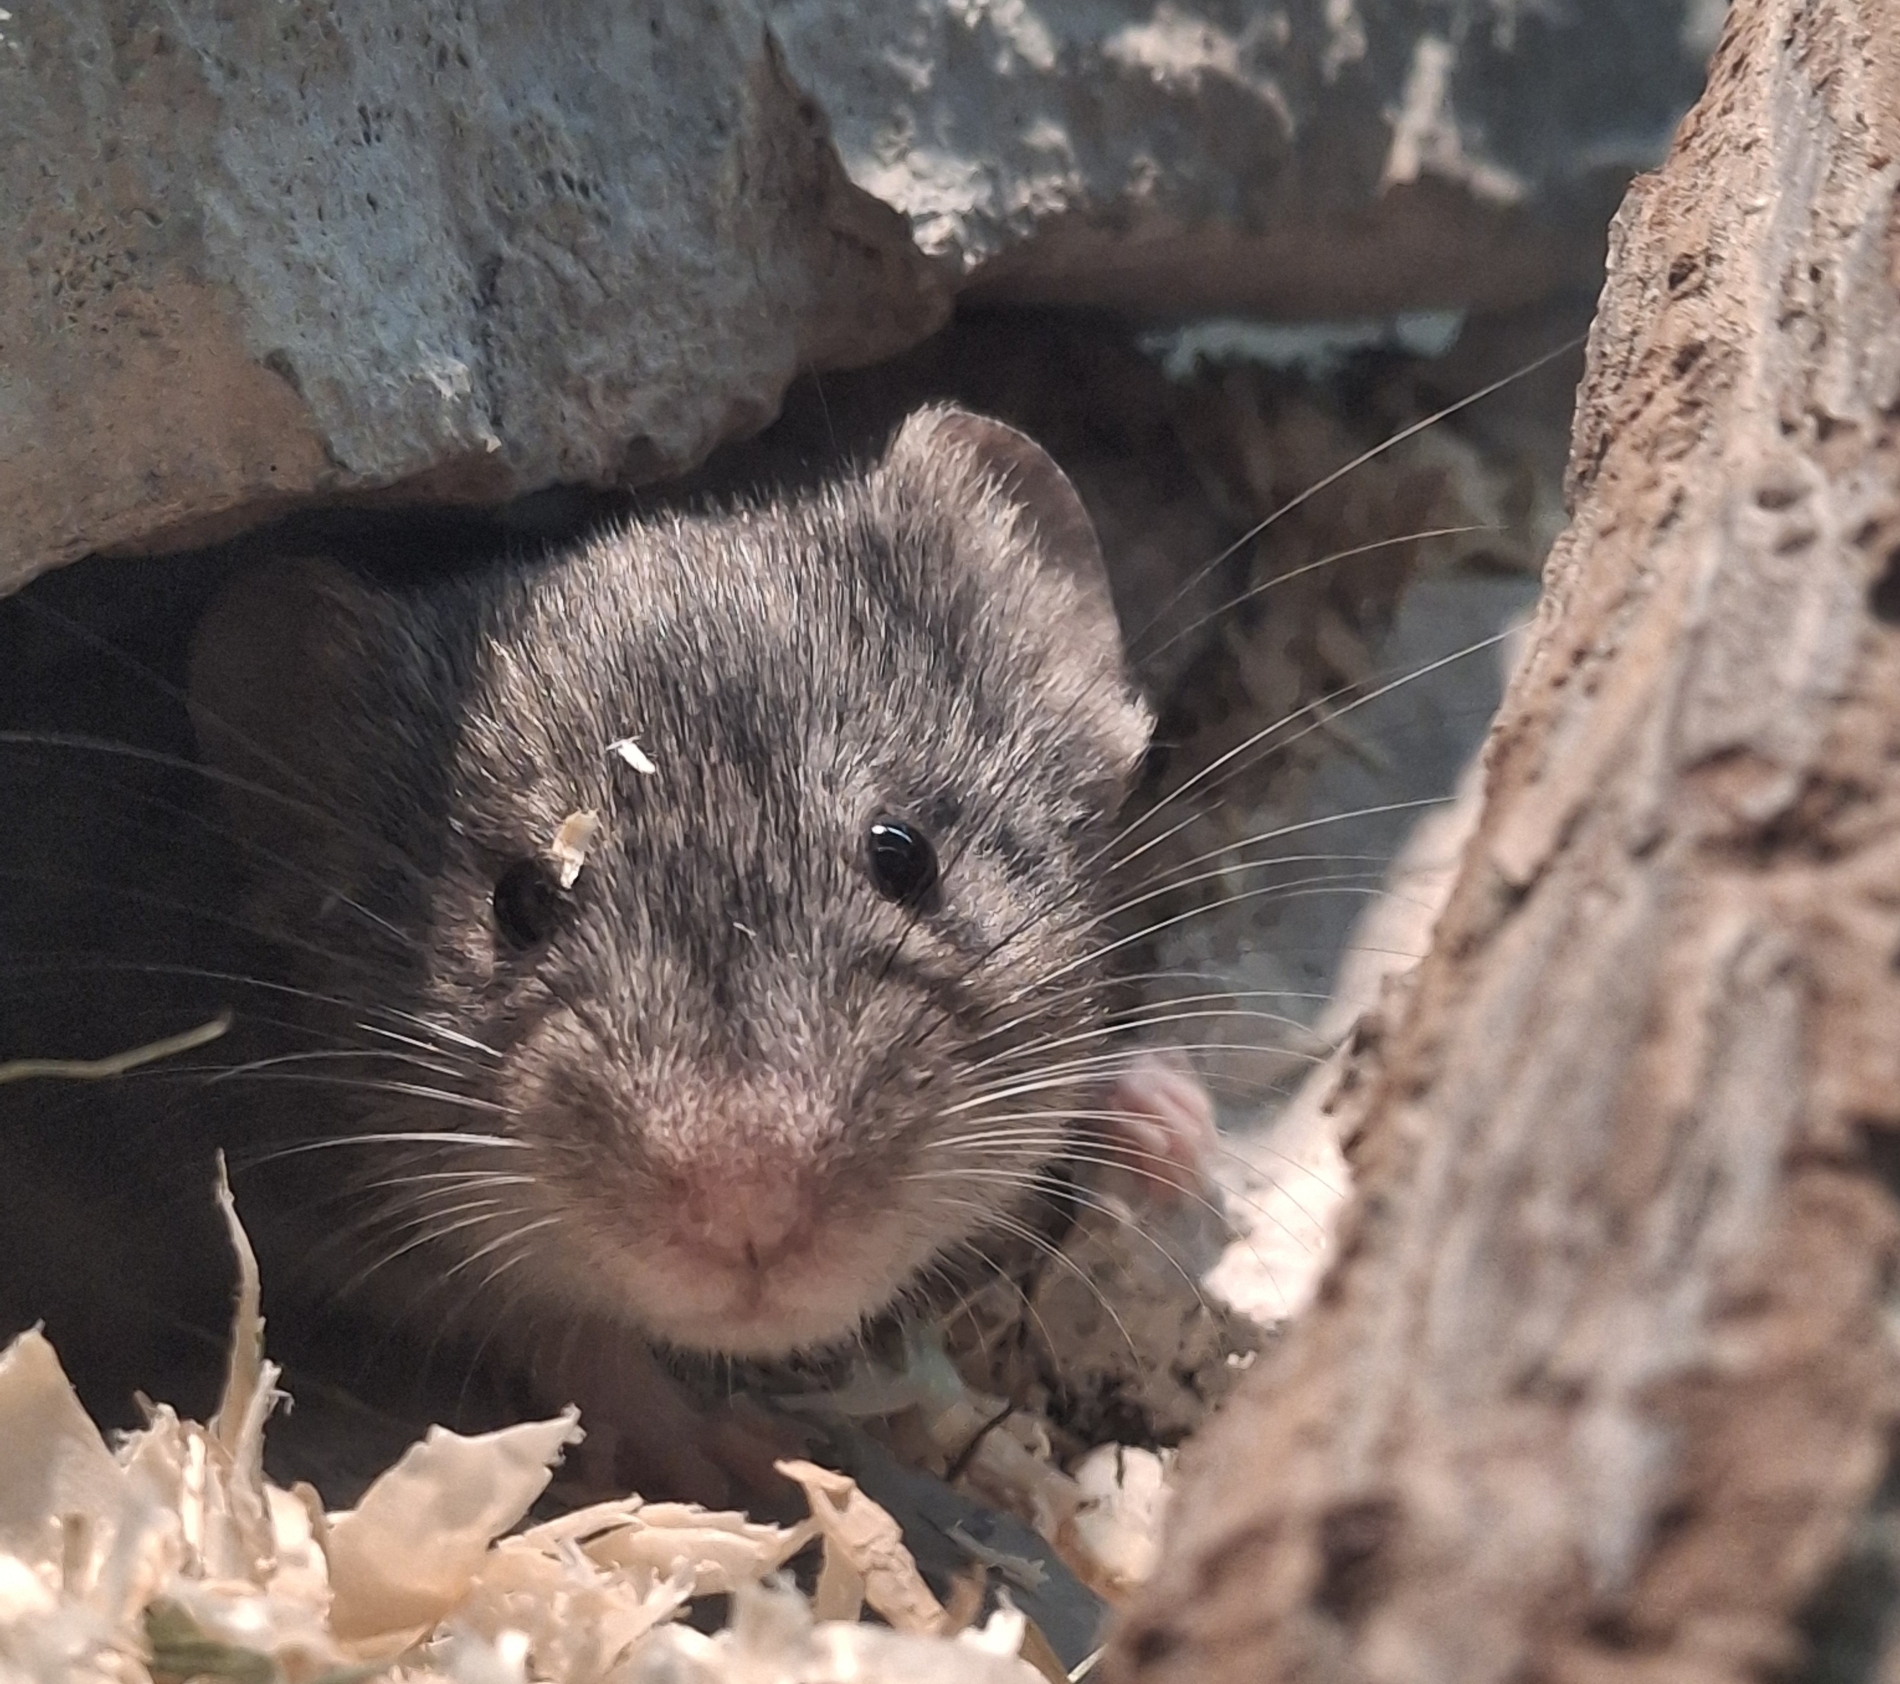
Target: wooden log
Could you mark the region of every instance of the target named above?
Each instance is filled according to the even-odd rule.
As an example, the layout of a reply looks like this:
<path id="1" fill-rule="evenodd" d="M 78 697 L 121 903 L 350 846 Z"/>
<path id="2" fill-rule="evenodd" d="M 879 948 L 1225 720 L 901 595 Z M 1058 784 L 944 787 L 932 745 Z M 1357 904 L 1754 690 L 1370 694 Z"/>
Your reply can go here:
<path id="1" fill-rule="evenodd" d="M 1361 1085 L 1360 1199 L 1322 1299 L 1193 1450 L 1161 1570 L 1125 1623 L 1102 1674 L 1118 1684 L 1267 1684 L 1270 1680 L 1489 1681 L 1900 1676 L 1888 1651 L 1896 1578 L 1877 1550 L 1900 1410 L 1900 400 L 1900 8 L 1891 0 L 1736 0 L 1704 94 L 1662 171 L 1637 183 L 1619 217 L 1573 438 L 1570 528 L 1548 562 L 1546 598 L 1488 749 L 1486 809 L 1433 945 Z"/>

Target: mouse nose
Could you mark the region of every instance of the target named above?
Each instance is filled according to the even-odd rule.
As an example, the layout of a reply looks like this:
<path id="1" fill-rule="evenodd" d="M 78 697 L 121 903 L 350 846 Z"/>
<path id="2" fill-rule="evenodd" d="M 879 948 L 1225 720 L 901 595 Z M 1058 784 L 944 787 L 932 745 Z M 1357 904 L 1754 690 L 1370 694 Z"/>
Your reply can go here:
<path id="1" fill-rule="evenodd" d="M 693 1247 L 726 1266 L 762 1269 L 803 1244 L 809 1236 L 811 1208 L 810 1196 L 793 1175 L 779 1177 L 710 1177 L 689 1188 L 683 1213 L 686 1236 Z"/>

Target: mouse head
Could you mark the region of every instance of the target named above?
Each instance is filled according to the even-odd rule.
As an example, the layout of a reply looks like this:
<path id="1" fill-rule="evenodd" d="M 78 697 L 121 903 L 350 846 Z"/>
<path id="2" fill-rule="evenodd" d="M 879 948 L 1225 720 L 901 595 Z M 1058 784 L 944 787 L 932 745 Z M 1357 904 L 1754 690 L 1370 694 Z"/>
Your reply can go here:
<path id="1" fill-rule="evenodd" d="M 364 1204 L 391 1252 L 549 1312 L 584 1307 L 698 1349 L 770 1355 L 847 1334 L 935 1260 L 994 1231 L 1063 1141 L 1065 1116 L 1104 1054 L 1097 859 L 1150 720 L 1129 686 L 1098 544 L 1074 489 L 1044 452 L 1012 429 L 948 407 L 913 415 L 877 464 L 811 497 L 634 525 L 564 555 L 396 589 L 323 561 L 278 563 L 237 582 L 200 632 L 192 685 L 202 741 L 260 862 L 252 907 L 295 985 L 425 1045 L 429 1075 L 324 1090 L 321 1129 L 362 1138 L 361 1162 Z"/>

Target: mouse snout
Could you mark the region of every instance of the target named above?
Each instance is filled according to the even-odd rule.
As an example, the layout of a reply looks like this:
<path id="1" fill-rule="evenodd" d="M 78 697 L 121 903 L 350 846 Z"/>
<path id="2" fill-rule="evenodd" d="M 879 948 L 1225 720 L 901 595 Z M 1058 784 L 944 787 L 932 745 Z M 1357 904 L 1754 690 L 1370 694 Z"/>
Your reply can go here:
<path id="1" fill-rule="evenodd" d="M 888 1301 L 929 1253 L 919 1254 L 905 1208 L 825 1082 L 809 1077 L 690 1070 L 676 1073 L 649 1104 L 630 1103 L 625 1114 L 638 1120 L 638 1173 L 577 1188 L 598 1279 L 589 1284 L 613 1296 L 648 1333 L 678 1347 L 735 1355 L 775 1357 L 835 1341 Z"/>
<path id="2" fill-rule="evenodd" d="M 733 1175 L 725 1166 L 707 1165 L 703 1174 L 688 1175 L 678 1216 L 680 1236 L 688 1247 L 722 1266 L 760 1270 L 810 1243 L 815 1204 L 811 1190 L 793 1173 Z"/>

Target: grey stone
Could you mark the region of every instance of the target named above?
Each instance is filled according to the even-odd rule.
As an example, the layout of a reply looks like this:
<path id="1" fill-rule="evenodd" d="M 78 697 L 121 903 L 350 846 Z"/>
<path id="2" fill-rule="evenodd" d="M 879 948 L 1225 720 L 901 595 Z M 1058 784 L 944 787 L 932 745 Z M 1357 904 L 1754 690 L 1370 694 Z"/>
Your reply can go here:
<path id="1" fill-rule="evenodd" d="M 86 550 L 155 550 L 210 539 L 302 502 L 383 496 L 497 501 L 555 483 L 609 486 L 676 472 L 771 417 L 798 372 L 875 362 L 945 320 L 952 298 L 1109 305 L 1153 318 L 1216 311 L 1328 316 L 1504 305 L 1594 275 L 1607 216 L 1630 171 L 1654 157 L 1694 86 L 1717 0 L 690 0 L 277 0 L 233 7 L 208 0 L 15 0 L 0 18 L 0 567 L 0 591 Z"/>
<path id="2" fill-rule="evenodd" d="M 1437 307 L 1505 308 L 1597 274 L 1606 222 L 1631 174 L 1660 160 L 1679 115 L 1698 90 L 1722 0 L 992 0 L 880 0 L 874 19 L 843 28 L 840 0 L 771 0 L 770 15 L 794 77 L 824 105 L 851 178 L 908 215 L 919 244 L 977 297 L 1000 301 L 1097 305 L 1155 315 L 1242 312 L 1331 319 Z"/>
<path id="3" fill-rule="evenodd" d="M 293 501 L 400 485 L 408 492 L 494 500 L 555 481 L 603 483 L 686 467 L 724 437 L 768 420 L 798 370 L 876 358 L 913 341 L 943 319 L 948 301 L 896 216 L 845 181 L 816 110 L 787 79 L 750 0 L 550 0 L 527 6 L 500 0 L 278 0 L 229 8 L 199 0 L 16 0 L 0 21 L 0 534 L 0 589 L 87 549 L 199 540 Z"/>

